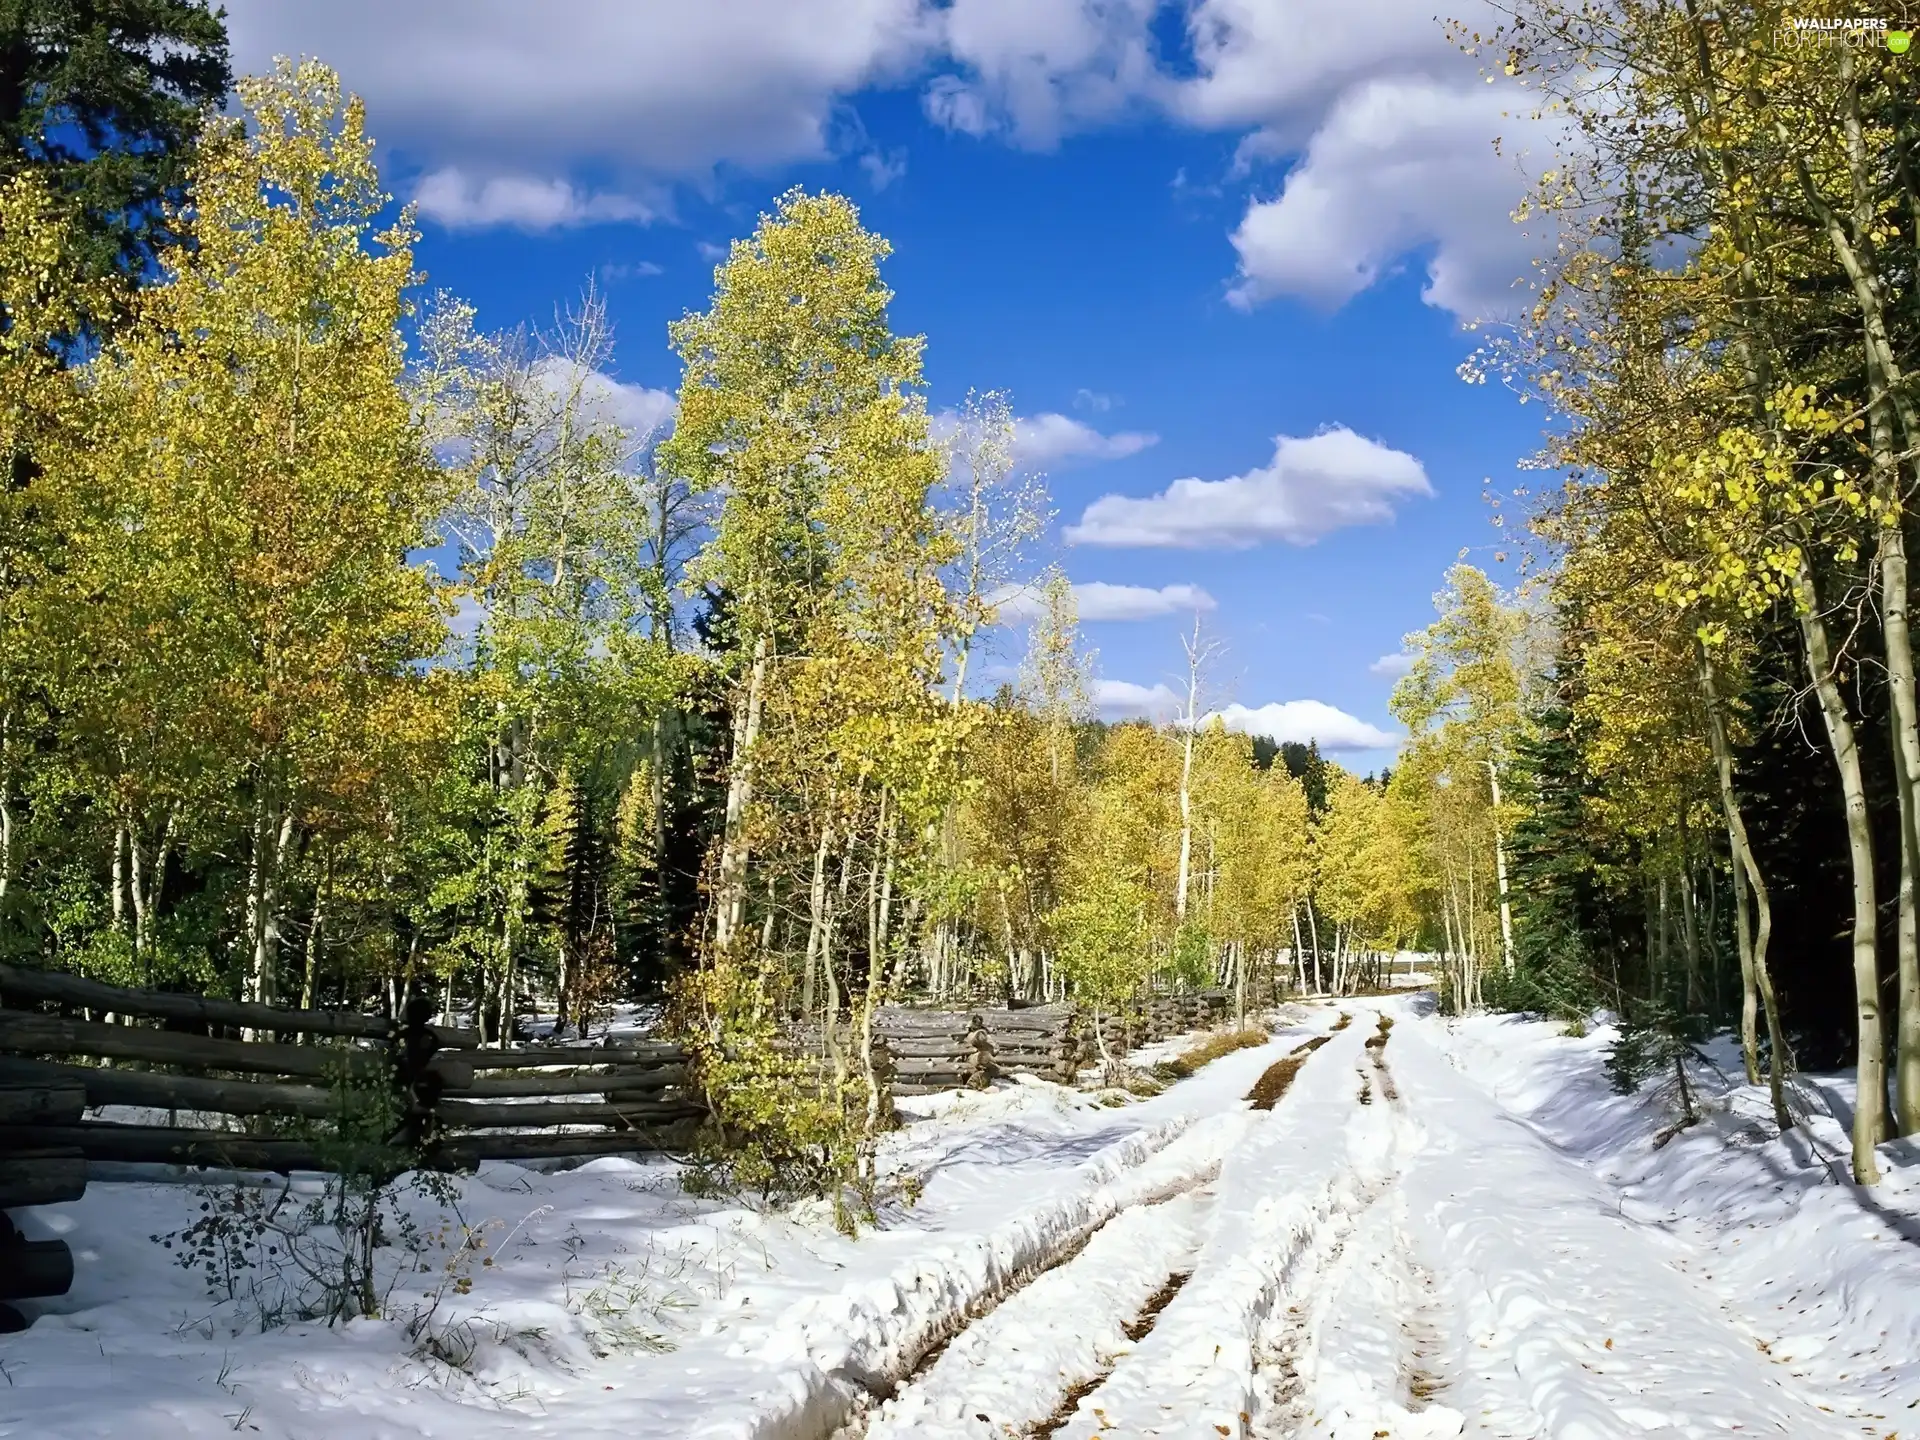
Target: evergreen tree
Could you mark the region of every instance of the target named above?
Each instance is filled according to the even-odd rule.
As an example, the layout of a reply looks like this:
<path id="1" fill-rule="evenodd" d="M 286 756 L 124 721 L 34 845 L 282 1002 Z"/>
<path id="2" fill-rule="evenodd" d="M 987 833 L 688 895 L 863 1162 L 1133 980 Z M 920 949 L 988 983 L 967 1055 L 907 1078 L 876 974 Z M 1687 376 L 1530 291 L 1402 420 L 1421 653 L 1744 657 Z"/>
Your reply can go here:
<path id="1" fill-rule="evenodd" d="M 231 82 L 224 14 L 204 0 L 0 0 L 0 176 L 32 168 L 48 175 L 50 187 L 70 201 L 79 220 L 78 248 L 92 272 L 147 273 L 158 249 L 182 236 L 172 211 L 184 198 L 191 152 L 207 115 L 223 101 Z"/>

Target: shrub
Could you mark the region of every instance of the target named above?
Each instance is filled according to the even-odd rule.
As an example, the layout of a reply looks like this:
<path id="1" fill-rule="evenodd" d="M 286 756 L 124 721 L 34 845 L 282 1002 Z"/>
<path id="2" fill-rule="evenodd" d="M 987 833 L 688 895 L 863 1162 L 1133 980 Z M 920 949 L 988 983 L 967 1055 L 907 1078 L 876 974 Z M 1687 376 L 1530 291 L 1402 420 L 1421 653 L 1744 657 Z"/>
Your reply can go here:
<path id="1" fill-rule="evenodd" d="M 771 1205 L 814 1196 L 832 1200 L 837 1225 L 848 1231 L 873 1209 L 875 1135 L 868 1123 L 865 1083 L 843 1065 L 827 1065 L 785 1050 L 756 976 L 732 961 L 715 961 L 682 979 L 673 1021 L 692 1051 L 694 1071 L 710 1111 L 682 1181 L 692 1194 L 754 1194 Z"/>

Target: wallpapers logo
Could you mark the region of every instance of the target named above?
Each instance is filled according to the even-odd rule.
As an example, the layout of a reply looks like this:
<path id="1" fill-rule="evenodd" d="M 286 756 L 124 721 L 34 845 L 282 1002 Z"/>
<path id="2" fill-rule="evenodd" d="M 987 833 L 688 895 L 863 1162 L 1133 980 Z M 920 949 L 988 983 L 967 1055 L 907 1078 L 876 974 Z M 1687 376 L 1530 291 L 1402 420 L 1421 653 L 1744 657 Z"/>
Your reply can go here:
<path id="1" fill-rule="evenodd" d="M 1906 55 L 1912 42 L 1913 32 L 1904 18 L 1897 23 L 1884 17 L 1835 18 L 1831 17 L 1790 17 L 1789 36 L 1795 45 L 1828 48 L 1839 46 L 1866 49 L 1884 48 L 1895 55 Z"/>

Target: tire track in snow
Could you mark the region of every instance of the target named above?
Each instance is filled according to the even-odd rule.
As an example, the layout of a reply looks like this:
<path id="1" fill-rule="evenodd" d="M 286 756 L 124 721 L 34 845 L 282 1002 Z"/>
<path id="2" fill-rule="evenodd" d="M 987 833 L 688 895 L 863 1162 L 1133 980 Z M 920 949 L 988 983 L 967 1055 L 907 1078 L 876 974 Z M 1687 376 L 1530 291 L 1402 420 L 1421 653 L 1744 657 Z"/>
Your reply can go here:
<path id="1" fill-rule="evenodd" d="M 833 1440 L 946 1440 L 951 1437 L 1049 1437 L 1072 1416 L 1073 1401 L 1102 1382 L 1118 1360 L 1152 1334 L 1163 1308 L 1176 1301 L 1204 1243 L 1216 1197 L 1210 1188 L 1228 1157 L 1244 1148 L 1252 1135 L 1273 1130 L 1285 1117 L 1260 1114 L 1257 1106 L 1210 1118 L 1153 1162 L 1166 1165 L 1182 1149 L 1206 1142 L 1210 1159 L 1176 1195 L 1159 1195 L 1115 1211 L 1077 1245 L 975 1307 L 948 1338 L 926 1351 L 898 1385 L 870 1385 Z"/>
<path id="2" fill-rule="evenodd" d="M 1289 1279 L 1324 1264 L 1325 1250 L 1364 1198 L 1357 1158 L 1385 1156 L 1384 1112 L 1373 1122 L 1357 1104 L 1357 1068 L 1365 1064 L 1364 1037 L 1357 1029 L 1335 1035 L 1290 1084 L 1283 1114 L 1249 1135 L 1249 1143 L 1229 1158 L 1216 1185 L 1216 1219 L 1190 1277 L 1137 1348 L 1124 1355 L 1104 1382 L 1084 1396 L 1056 1432 L 1056 1440 L 1089 1440 L 1093 1437 L 1244 1436 L 1266 1382 L 1256 1370 L 1256 1339 L 1288 1292 Z"/>
<path id="3" fill-rule="evenodd" d="M 1389 1103 L 1363 1122 L 1384 1132 L 1385 1154 L 1362 1147 L 1355 1154 L 1363 1176 L 1352 1206 L 1333 1215 L 1327 1228 L 1284 1279 L 1281 1299 L 1255 1350 L 1264 1392 L 1250 1422 L 1251 1435 L 1267 1440 L 1309 1433 L 1335 1440 L 1370 1440 L 1385 1433 L 1399 1440 L 1426 1440 L 1459 1435 L 1461 1416 L 1435 1401 L 1441 1384 L 1432 1369 L 1440 1331 L 1407 1230 L 1402 1175 L 1421 1137 L 1384 1057 L 1393 1019 L 1383 1015 L 1366 1044 L 1367 1060 L 1361 1065 L 1359 1103 L 1370 1106 L 1376 1093 Z"/>
<path id="4" fill-rule="evenodd" d="M 1151 1331 L 1157 1301 L 1175 1276 L 1188 1274 L 1214 1199 L 1202 1187 L 1171 1200 L 1126 1210 L 1107 1223 L 1073 1259 L 1047 1272 L 960 1333 L 928 1368 L 883 1405 L 859 1433 L 871 1440 L 948 1440 L 1052 1434 L 1047 1425 L 1066 1395 L 1092 1387 L 1111 1367 L 1113 1359 Z"/>

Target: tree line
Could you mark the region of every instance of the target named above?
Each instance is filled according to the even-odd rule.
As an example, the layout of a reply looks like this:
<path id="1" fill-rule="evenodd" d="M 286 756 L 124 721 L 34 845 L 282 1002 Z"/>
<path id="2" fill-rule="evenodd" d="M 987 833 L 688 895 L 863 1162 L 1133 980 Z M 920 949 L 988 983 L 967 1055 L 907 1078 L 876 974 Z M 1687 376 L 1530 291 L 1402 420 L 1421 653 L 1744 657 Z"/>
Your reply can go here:
<path id="1" fill-rule="evenodd" d="M 547 329 L 484 334 L 470 305 L 422 286 L 411 212 L 384 193 L 360 107 L 320 63 L 239 81 L 233 116 L 196 111 L 149 202 L 102 213 L 59 161 L 17 153 L 0 182 L 0 684 L 0 947 L 9 959 L 113 981 L 286 1003 L 400 1009 L 422 993 L 498 1042 L 536 1019 L 578 1033 L 613 1000 L 665 997 L 721 1060 L 764 1048 L 774 1026 L 811 1016 L 851 1076 L 876 1004 L 895 995 L 1075 1001 L 1107 1013 L 1153 985 L 1227 985 L 1245 1006 L 1287 987 L 1350 989 L 1421 932 L 1420 904 L 1389 825 L 1392 786 L 1351 775 L 1307 747 L 1232 735 L 1200 703 L 1207 640 L 1194 632 L 1186 712 L 1173 724 L 1099 724 L 1069 583 L 1034 555 L 1050 518 L 1043 481 L 1016 466 L 1007 397 L 973 395 L 948 433 L 927 412 L 920 338 L 892 331 L 882 267 L 889 250 L 843 197 L 790 191 L 716 269 L 712 304 L 668 327 L 682 375 L 671 427 L 640 434 L 622 417 L 607 306 L 591 287 Z M 1017 676 L 984 696 L 968 675 L 1012 596 L 1037 597 Z"/>
<path id="2" fill-rule="evenodd" d="M 1920 220 L 1914 67 L 1869 31 L 1842 35 L 1797 23 L 1842 15 L 1835 7 L 1628 2 L 1600 8 L 1532 0 L 1462 44 L 1526 86 L 1566 141 L 1521 216 L 1559 236 L 1516 325 L 1489 329 L 1466 378 L 1504 382 L 1549 413 L 1540 484 L 1519 500 L 1531 577 L 1524 602 L 1507 602 L 1519 683 L 1492 733 L 1488 777 L 1506 786 L 1488 833 L 1504 836 L 1512 967 L 1505 1001 L 1573 1013 L 1606 1002 L 1639 1028 L 1685 1047 L 1723 1023 L 1737 1034 L 1749 1080 L 1769 1079 L 1779 1124 L 1795 1119 L 1784 1079 L 1798 1065 L 1856 1064 L 1853 1171 L 1874 1180 L 1876 1143 L 1920 1128 L 1920 934 L 1913 895 L 1920 858 L 1920 737 L 1909 618 L 1908 508 L 1920 462 L 1920 400 L 1914 392 L 1916 222 Z"/>

